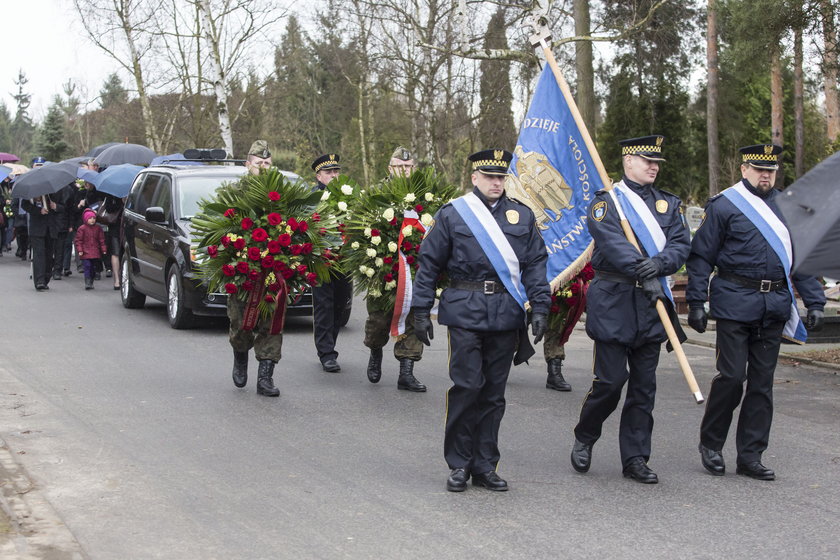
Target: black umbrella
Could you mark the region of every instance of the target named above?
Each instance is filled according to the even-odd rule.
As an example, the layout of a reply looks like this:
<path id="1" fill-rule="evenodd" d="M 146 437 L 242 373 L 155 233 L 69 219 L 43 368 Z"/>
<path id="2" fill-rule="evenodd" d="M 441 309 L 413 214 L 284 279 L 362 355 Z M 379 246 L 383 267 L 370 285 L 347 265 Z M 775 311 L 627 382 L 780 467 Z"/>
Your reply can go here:
<path id="1" fill-rule="evenodd" d="M 89 158 L 93 158 L 99 155 L 106 149 L 113 146 L 121 144 L 116 142 L 110 142 L 95 147 L 88 151 L 85 156 Z"/>
<path id="2" fill-rule="evenodd" d="M 156 156 L 155 152 L 144 146 L 136 144 L 118 144 L 107 148 L 94 159 L 94 163 L 98 164 L 101 168 L 111 165 L 128 164 L 148 166 Z"/>
<path id="3" fill-rule="evenodd" d="M 12 192 L 12 198 L 33 199 L 41 196 L 55 193 L 76 180 L 79 165 L 69 162 L 61 162 L 47 165 L 33 169 L 17 178 L 13 185 Z"/>
<path id="4" fill-rule="evenodd" d="M 799 273 L 836 278 L 840 278 L 840 219 L 840 154 L 839 151 L 816 166 L 786 189 L 777 199 L 780 208 L 787 222 L 791 234 L 794 252 L 794 270 Z"/>
<path id="5" fill-rule="evenodd" d="M 88 156 L 78 156 L 80 157 L 75 157 L 66 159 L 61 161 L 61 163 L 65 163 L 67 162 L 77 164 L 85 163 L 85 162 L 89 161 L 90 157 Z"/>

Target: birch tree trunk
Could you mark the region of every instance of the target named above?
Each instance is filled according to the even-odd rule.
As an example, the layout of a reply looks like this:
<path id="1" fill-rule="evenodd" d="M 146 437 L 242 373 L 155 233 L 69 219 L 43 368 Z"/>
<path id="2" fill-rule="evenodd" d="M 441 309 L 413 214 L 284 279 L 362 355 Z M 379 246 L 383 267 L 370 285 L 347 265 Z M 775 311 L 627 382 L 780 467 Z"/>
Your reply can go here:
<path id="1" fill-rule="evenodd" d="M 719 80 L 717 18 L 715 0 L 708 0 L 707 27 L 707 134 L 708 162 L 708 189 L 710 198 L 718 193 L 720 181 L 720 168 L 718 114 Z"/>
<path id="2" fill-rule="evenodd" d="M 216 108 L 219 125 L 219 132 L 225 149 L 230 157 L 233 157 L 233 142 L 228 104 L 226 79 L 223 66 L 219 41 L 220 34 L 216 28 L 216 22 L 212 17 L 208 0 L 198 0 L 197 5 L 201 17 L 203 35 L 210 50 L 208 59 L 216 102 Z"/>

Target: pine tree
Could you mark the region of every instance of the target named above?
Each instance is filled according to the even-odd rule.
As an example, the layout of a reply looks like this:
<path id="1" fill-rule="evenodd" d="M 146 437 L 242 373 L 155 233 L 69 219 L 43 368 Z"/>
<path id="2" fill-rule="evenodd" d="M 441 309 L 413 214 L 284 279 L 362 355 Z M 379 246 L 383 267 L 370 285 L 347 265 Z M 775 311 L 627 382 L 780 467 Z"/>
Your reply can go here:
<path id="1" fill-rule="evenodd" d="M 99 93 L 101 108 L 106 109 L 113 106 L 127 103 L 128 99 L 127 91 L 123 85 L 117 73 L 111 73 L 106 79 Z"/>
<path id="2" fill-rule="evenodd" d="M 512 150 L 516 143 L 517 137 L 512 114 L 512 93 L 509 74 L 511 62 L 496 60 L 482 60 L 480 64 L 481 77 L 480 82 L 480 111 L 478 127 L 478 144 L 487 147 L 500 147 Z M 505 32 L 505 9 L 499 8 L 489 20 L 484 42 L 484 49 L 508 49 L 508 44 Z"/>
<path id="3" fill-rule="evenodd" d="M 46 117 L 38 132 L 38 148 L 41 154 L 50 161 L 60 161 L 67 150 L 68 146 L 64 138 L 64 116 L 61 107 L 61 102 L 60 97 L 56 96 L 53 103 L 48 110 Z"/>
<path id="4" fill-rule="evenodd" d="M 18 88 L 17 94 L 13 95 L 16 105 L 16 112 L 11 127 L 11 148 L 15 154 L 21 157 L 21 161 L 27 161 L 31 155 L 32 141 L 34 134 L 34 126 L 28 111 L 31 101 L 31 94 L 26 93 L 24 89 L 28 80 L 21 68 L 17 79 L 14 83 Z"/>

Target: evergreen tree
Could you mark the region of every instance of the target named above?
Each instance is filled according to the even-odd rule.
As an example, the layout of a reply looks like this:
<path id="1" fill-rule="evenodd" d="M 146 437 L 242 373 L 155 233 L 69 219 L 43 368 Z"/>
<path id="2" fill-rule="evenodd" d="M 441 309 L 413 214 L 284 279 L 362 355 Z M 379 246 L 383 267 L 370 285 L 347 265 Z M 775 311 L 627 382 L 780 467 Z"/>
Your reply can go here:
<path id="1" fill-rule="evenodd" d="M 68 149 L 68 145 L 64 138 L 64 116 L 61 106 L 61 102 L 60 97 L 56 96 L 53 103 L 49 108 L 45 119 L 38 132 L 38 150 L 42 156 L 51 161 L 60 161 Z"/>
<path id="2" fill-rule="evenodd" d="M 105 109 L 117 105 L 124 105 L 128 100 L 128 94 L 117 73 L 113 72 L 107 77 L 99 93 L 100 103 L 101 108 Z"/>
<path id="3" fill-rule="evenodd" d="M 12 141 L 12 119 L 7 107 L 3 101 L 0 101 L 0 151 L 11 151 Z"/>
<path id="4" fill-rule="evenodd" d="M 16 105 L 16 111 L 14 119 L 11 126 L 11 147 L 14 153 L 20 157 L 22 161 L 28 161 L 31 157 L 32 140 L 34 135 L 34 127 L 31 117 L 28 112 L 31 101 L 31 94 L 27 93 L 24 88 L 28 80 L 21 68 L 17 80 L 14 82 L 17 87 L 17 93 L 13 95 Z"/>
<path id="5" fill-rule="evenodd" d="M 482 60 L 480 64 L 480 100 L 478 130 L 478 144 L 484 146 L 494 146 L 512 150 L 517 140 L 516 129 L 513 122 L 512 107 L 512 91 L 510 81 L 510 62 L 498 60 Z M 483 47 L 487 49 L 508 49 L 508 44 L 506 35 L 505 14 L 504 8 L 498 8 L 488 23 Z"/>

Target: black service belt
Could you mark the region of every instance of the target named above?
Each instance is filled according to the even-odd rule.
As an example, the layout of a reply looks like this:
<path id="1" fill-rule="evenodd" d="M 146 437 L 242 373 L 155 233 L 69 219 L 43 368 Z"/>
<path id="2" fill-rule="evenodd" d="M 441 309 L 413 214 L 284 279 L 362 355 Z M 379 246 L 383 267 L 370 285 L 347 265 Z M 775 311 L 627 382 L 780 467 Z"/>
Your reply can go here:
<path id="1" fill-rule="evenodd" d="M 785 279 L 773 280 L 769 280 L 748 278 L 728 271 L 718 271 L 717 276 L 723 279 L 743 287 L 755 290 L 762 293 L 767 293 L 783 289 L 787 287 L 787 283 Z"/>
<path id="2" fill-rule="evenodd" d="M 500 281 L 488 280 L 476 280 L 452 279 L 449 287 L 457 289 L 479 292 L 486 294 L 502 293 L 506 291 L 505 287 Z"/>
<path id="3" fill-rule="evenodd" d="M 623 275 L 618 273 L 608 272 L 596 270 L 594 278 L 612 282 L 633 285 L 640 288 L 641 286 L 634 277 Z"/>

